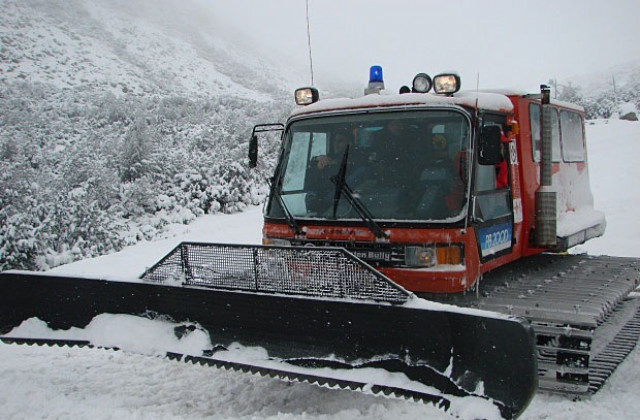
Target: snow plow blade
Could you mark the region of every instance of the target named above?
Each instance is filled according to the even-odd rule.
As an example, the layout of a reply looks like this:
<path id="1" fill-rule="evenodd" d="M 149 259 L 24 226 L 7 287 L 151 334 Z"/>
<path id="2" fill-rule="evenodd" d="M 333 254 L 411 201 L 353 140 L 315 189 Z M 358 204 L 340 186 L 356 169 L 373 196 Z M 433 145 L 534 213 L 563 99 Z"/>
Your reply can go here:
<path id="1" fill-rule="evenodd" d="M 307 248 L 183 243 L 135 281 L 113 281 L 57 276 L 27 272 L 7 272 L 0 274 L 0 333 L 4 342 L 38 342 L 38 337 L 20 337 L 10 332 L 27 319 L 38 318 L 54 330 L 86 327 L 95 316 L 106 313 L 164 317 L 177 322 L 188 322 L 208 332 L 212 346 L 199 354 L 179 355 L 167 353 L 169 357 L 275 376 L 288 379 L 425 401 L 457 415 L 460 398 L 476 398 L 504 418 L 516 418 L 526 407 L 536 391 L 538 378 L 533 330 L 525 319 L 420 300 L 342 248 Z M 235 359 L 233 349 L 238 346 L 263 348 L 267 355 L 261 360 Z"/>

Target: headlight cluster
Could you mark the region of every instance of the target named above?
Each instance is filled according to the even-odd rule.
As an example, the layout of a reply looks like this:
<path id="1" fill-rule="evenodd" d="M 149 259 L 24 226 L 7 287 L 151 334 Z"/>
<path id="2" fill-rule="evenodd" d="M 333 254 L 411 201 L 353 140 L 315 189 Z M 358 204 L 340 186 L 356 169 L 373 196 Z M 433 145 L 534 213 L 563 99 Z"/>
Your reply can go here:
<path id="1" fill-rule="evenodd" d="M 461 245 L 452 244 L 440 246 L 436 245 L 424 246 L 405 246 L 405 264 L 410 267 L 433 267 L 439 265 L 454 265 L 463 264 L 463 254 Z"/>
<path id="2" fill-rule="evenodd" d="M 263 245 L 285 246 L 291 246 L 291 242 L 289 240 L 285 239 L 268 237 L 263 237 L 262 242 Z"/>
<path id="3" fill-rule="evenodd" d="M 428 93 L 433 86 L 435 94 L 452 95 L 460 90 L 461 84 L 461 80 L 459 75 L 455 73 L 444 73 L 434 76 L 433 79 L 425 73 L 419 73 L 413 78 L 412 88 L 412 92 L 419 93 Z"/>
<path id="4" fill-rule="evenodd" d="M 427 73 L 418 73 L 413 80 L 411 89 L 405 85 L 400 88 L 399 93 L 428 93 L 433 87 L 434 93 L 442 95 L 451 96 L 460 90 L 461 84 L 461 78 L 456 72 L 447 72 L 438 74 L 432 78 Z M 369 83 L 364 91 L 364 95 L 379 94 L 385 89 L 382 67 L 374 64 L 370 69 Z M 309 105 L 319 101 L 319 91 L 313 87 L 298 88 L 295 92 L 295 101 L 297 105 Z"/>

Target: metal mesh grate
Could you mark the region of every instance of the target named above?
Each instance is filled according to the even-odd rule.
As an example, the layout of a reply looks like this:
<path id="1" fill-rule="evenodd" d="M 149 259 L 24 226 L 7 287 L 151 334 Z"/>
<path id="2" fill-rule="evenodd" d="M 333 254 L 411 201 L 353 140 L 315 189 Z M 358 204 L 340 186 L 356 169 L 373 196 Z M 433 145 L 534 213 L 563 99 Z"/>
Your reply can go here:
<path id="1" fill-rule="evenodd" d="M 334 298 L 383 301 L 393 303 L 401 303 L 407 300 L 410 294 L 405 290 L 343 249 L 339 248 L 282 247 L 250 245 L 228 245 L 204 243 L 185 243 L 179 245 L 159 262 L 144 273 L 140 278 L 146 281 L 166 284 L 179 282 L 184 285 L 222 289 Z"/>

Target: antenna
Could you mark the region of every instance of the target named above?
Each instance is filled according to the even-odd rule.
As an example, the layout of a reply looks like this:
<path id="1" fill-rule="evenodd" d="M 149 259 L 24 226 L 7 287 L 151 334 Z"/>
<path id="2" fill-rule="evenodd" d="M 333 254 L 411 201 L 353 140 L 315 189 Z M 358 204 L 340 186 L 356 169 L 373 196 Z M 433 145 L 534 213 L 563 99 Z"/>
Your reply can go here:
<path id="1" fill-rule="evenodd" d="M 479 118 L 479 91 L 480 75 L 477 71 L 476 88 L 476 95 L 474 115 L 475 117 L 475 135 L 471 137 L 472 149 L 470 150 L 475 150 L 477 144 L 481 129 Z M 473 157 L 476 153 L 471 153 L 471 156 L 466 157 L 468 163 L 467 174 L 467 197 L 471 197 L 472 186 L 471 181 L 472 168 L 474 164 Z M 471 214 L 475 219 L 475 197 L 471 202 Z M 465 232 L 467 230 L 469 218 L 465 216 L 464 227 Z M 477 288 L 478 292 L 479 288 Z"/>
<path id="2" fill-rule="evenodd" d="M 477 75 L 476 88 L 476 100 L 475 107 L 476 117 L 478 114 L 478 107 L 479 93 L 480 75 L 478 71 Z"/>
<path id="3" fill-rule="evenodd" d="M 309 14 L 309 0 L 306 0 L 306 13 L 307 33 L 308 43 L 309 57 L 310 69 L 311 79 L 311 83 L 312 87 L 314 85 L 313 64 L 312 58 L 311 43 L 310 27 Z"/>

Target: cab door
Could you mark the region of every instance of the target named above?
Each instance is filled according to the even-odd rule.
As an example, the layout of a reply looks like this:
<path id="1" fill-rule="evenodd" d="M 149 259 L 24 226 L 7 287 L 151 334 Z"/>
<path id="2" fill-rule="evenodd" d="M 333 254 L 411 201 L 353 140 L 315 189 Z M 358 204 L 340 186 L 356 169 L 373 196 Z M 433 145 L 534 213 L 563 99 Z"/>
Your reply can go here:
<path id="1" fill-rule="evenodd" d="M 474 168 L 471 223 L 474 227 L 481 263 L 485 262 L 512 252 L 515 244 L 514 235 L 514 218 L 511 185 L 510 161 L 509 145 L 504 135 L 506 122 L 506 116 L 483 116 L 482 133 L 488 125 L 500 133 L 499 152 L 499 158 L 489 163 L 478 157 L 483 153 L 480 144 L 474 159 Z"/>

